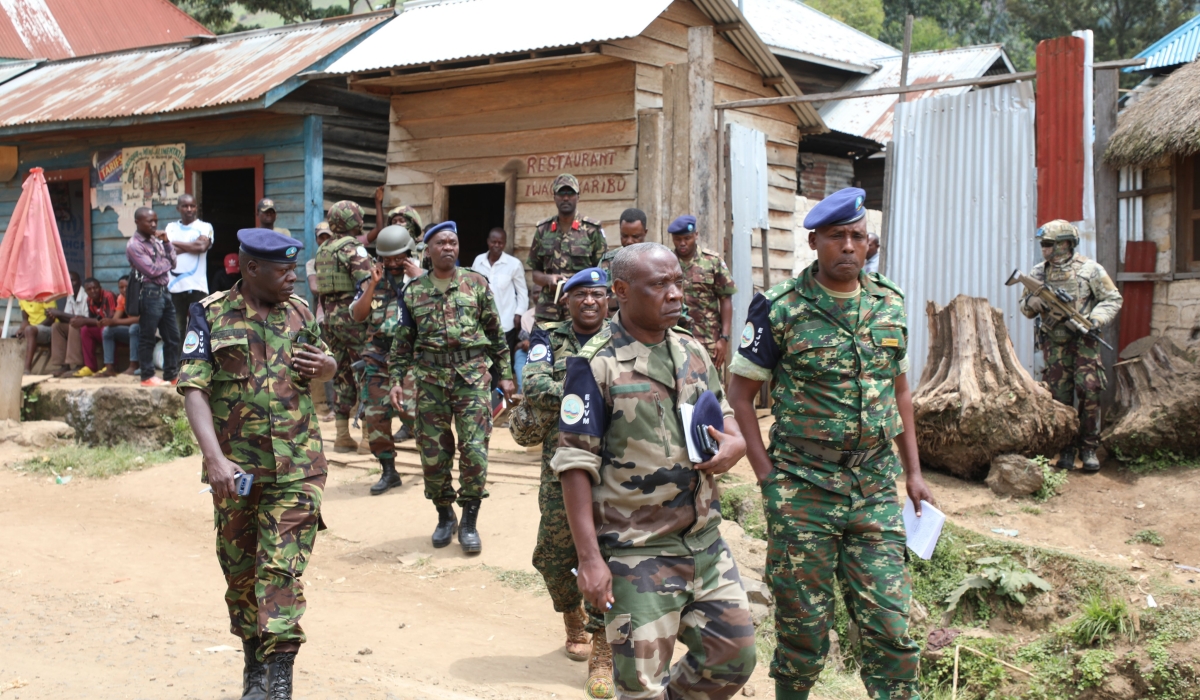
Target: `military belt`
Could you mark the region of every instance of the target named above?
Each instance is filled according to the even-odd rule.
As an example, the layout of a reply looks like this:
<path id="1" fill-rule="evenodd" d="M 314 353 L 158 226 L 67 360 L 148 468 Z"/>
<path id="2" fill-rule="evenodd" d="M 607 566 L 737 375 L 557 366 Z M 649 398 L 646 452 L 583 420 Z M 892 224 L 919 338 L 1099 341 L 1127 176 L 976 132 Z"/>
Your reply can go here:
<path id="1" fill-rule="evenodd" d="M 480 348 L 469 348 L 446 353 L 438 353 L 426 351 L 422 353 L 422 359 L 437 365 L 443 365 L 463 363 L 484 353 L 484 349 Z"/>
<path id="2" fill-rule="evenodd" d="M 837 450 L 826 447 L 817 442 L 785 435 L 784 439 L 803 453 L 821 460 L 845 467 L 853 468 L 861 466 L 890 447 L 890 443 L 886 442 L 874 448 L 866 450 Z"/>

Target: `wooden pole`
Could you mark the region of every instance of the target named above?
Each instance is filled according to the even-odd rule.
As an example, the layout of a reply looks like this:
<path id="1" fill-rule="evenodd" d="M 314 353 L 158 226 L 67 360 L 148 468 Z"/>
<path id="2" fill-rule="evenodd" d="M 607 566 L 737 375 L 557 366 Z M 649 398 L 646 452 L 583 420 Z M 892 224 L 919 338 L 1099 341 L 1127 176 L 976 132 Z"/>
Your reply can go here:
<path id="1" fill-rule="evenodd" d="M 728 145 L 726 130 L 725 110 L 719 110 L 717 115 L 717 191 L 719 195 L 715 219 L 719 222 L 720 230 L 720 245 L 717 249 L 728 266 L 732 269 L 733 264 L 732 255 L 732 215 L 731 189 L 729 181 Z"/>
<path id="2" fill-rule="evenodd" d="M 887 269 L 890 235 L 892 217 L 891 212 L 893 205 L 892 189 L 894 177 L 895 157 L 895 141 L 888 141 L 885 148 L 885 162 L 883 187 L 882 218 L 880 234 L 880 244 L 878 272 L 887 275 Z"/>
<path id="3" fill-rule="evenodd" d="M 717 195 L 718 158 L 714 136 L 714 33 L 711 25 L 688 28 L 687 90 L 689 99 L 688 132 L 687 143 L 690 156 L 688 199 L 687 211 L 673 212 L 671 217 L 688 212 L 697 218 L 701 244 L 719 250 L 721 246 L 719 231 Z"/>
<path id="4" fill-rule="evenodd" d="M 1104 163 L 1103 155 L 1117 126 L 1119 75 L 1118 69 L 1108 69 L 1094 72 L 1094 111 L 1095 135 L 1093 159 L 1097 260 L 1114 279 L 1119 273 L 1119 246 L 1118 205 L 1119 175 L 1117 170 Z M 1111 406 L 1115 396 L 1116 383 L 1112 368 L 1117 359 L 1117 352 L 1101 347 L 1101 357 L 1103 365 L 1109 374 L 1109 380 L 1101 398 L 1102 407 Z M 1119 318 L 1103 331 L 1104 339 L 1114 347 L 1118 347 Z"/>
<path id="5" fill-rule="evenodd" d="M 908 71 L 911 48 L 911 44 L 913 21 L 913 14 L 906 15 L 903 41 L 901 68 L 899 87 L 904 89 L 908 84 Z M 899 103 L 906 101 L 906 93 L 900 92 L 898 99 Z"/>

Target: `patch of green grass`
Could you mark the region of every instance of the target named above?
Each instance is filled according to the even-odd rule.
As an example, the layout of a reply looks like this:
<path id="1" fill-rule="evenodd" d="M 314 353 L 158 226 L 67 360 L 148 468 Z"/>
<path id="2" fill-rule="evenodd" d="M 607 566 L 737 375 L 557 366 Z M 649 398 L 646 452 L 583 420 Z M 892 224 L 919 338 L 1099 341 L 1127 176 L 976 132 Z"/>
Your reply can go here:
<path id="1" fill-rule="evenodd" d="M 1010 677 L 1004 666 L 990 659 L 963 651 L 959 656 L 959 667 L 958 698 L 968 700 L 998 699 L 1006 696 L 1001 690 Z M 920 670 L 920 679 L 922 687 L 921 697 L 940 697 L 943 692 L 948 696 L 953 684 L 954 660 L 954 648 L 952 644 L 944 650 L 938 661 L 922 662 Z M 1009 660 L 1010 656 L 1009 642 L 1002 638 L 987 639 L 983 638 L 973 638 L 967 641 L 971 647 L 997 658 Z"/>
<path id="2" fill-rule="evenodd" d="M 126 444 L 109 447 L 90 447 L 79 445 L 69 445 L 51 448 L 41 454 L 18 463 L 16 469 L 30 473 L 60 476 L 79 476 L 91 478 L 107 478 L 128 472 L 140 470 L 162 462 L 169 461 L 175 457 L 164 450 L 147 452 L 139 448 Z"/>
<path id="3" fill-rule="evenodd" d="M 1126 541 L 1126 544 L 1146 544 L 1159 547 L 1165 546 L 1165 542 L 1160 534 L 1154 530 L 1148 529 L 1144 529 L 1134 534 L 1130 539 Z"/>
<path id="4" fill-rule="evenodd" d="M 1032 459 L 1041 468 L 1044 478 L 1042 487 L 1032 495 L 1035 501 L 1042 503 L 1057 495 L 1068 480 L 1068 472 L 1064 470 L 1059 470 L 1052 467 L 1050 459 L 1039 454 Z"/>
<path id="5" fill-rule="evenodd" d="M 1037 506 L 1027 505 L 1023 505 L 1020 509 L 1022 512 L 1033 515 L 1040 515 L 1042 512 L 1041 508 Z"/>
<path id="6" fill-rule="evenodd" d="M 722 518 L 739 523 L 749 536 L 761 539 L 766 539 L 766 522 L 762 502 L 761 494 L 757 485 L 753 483 L 742 483 L 734 485 L 723 486 L 720 495 Z"/>
<path id="7" fill-rule="evenodd" d="M 825 667 L 813 689 L 812 696 L 829 700 L 868 700 L 869 696 L 856 669 L 848 667 L 840 672 L 829 666 Z"/>
<path id="8" fill-rule="evenodd" d="M 1115 636 L 1126 638 L 1132 643 L 1137 636 L 1126 603 L 1122 599 L 1093 594 L 1084 603 L 1079 617 L 1071 624 L 1070 635 L 1075 644 L 1081 647 L 1106 644 Z"/>
<path id="9" fill-rule="evenodd" d="M 171 421 L 172 438 L 170 443 L 163 449 L 173 457 L 186 457 L 197 453 L 198 449 L 190 424 L 184 411 L 180 410 Z"/>
<path id="10" fill-rule="evenodd" d="M 523 592 L 530 592 L 536 595 L 546 595 L 547 591 L 544 580 L 539 573 L 522 570 L 506 569 L 498 567 L 483 565 L 483 570 L 491 574 L 497 582 L 511 589 Z"/>
<path id="11" fill-rule="evenodd" d="M 1099 649 L 1093 649 L 1082 654 L 1076 665 L 1076 669 L 1079 675 L 1079 679 L 1076 686 L 1080 691 L 1099 686 L 1103 683 L 1107 666 L 1116 660 L 1116 655 L 1110 651 Z"/>
<path id="12" fill-rule="evenodd" d="M 26 421 L 31 420 L 37 406 L 37 403 L 40 398 L 38 384 L 22 388 L 21 420 Z"/>
<path id="13" fill-rule="evenodd" d="M 1153 453 L 1134 456 L 1126 456 L 1118 450 L 1114 450 L 1114 455 L 1126 469 L 1135 474 L 1142 475 L 1168 470 L 1177 467 L 1200 468 L 1200 457 L 1193 456 L 1162 449 L 1156 449 Z"/>

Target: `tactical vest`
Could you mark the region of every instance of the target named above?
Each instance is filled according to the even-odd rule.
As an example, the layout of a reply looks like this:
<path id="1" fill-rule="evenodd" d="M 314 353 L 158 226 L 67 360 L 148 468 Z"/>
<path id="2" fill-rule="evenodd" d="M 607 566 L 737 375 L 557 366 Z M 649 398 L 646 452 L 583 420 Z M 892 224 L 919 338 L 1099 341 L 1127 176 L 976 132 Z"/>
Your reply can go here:
<path id="1" fill-rule="evenodd" d="M 328 241 L 319 247 L 315 259 L 315 267 L 317 279 L 317 293 L 324 294 L 353 291 L 355 287 L 353 279 L 349 273 L 337 258 L 337 253 L 348 241 L 357 245 L 357 240 L 349 236 L 343 236 Z"/>

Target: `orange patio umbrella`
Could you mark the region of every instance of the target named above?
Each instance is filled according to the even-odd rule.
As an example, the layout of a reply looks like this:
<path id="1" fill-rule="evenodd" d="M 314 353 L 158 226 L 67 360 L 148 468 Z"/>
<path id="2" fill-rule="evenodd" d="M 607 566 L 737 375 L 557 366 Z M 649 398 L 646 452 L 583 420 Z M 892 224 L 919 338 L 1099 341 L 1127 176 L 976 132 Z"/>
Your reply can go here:
<path id="1" fill-rule="evenodd" d="M 0 246 L 0 298 L 9 298 L 3 326 L 3 335 L 7 335 L 12 309 L 12 299 L 47 302 L 70 295 L 72 288 L 58 228 L 42 168 L 33 168 L 22 186 L 22 191 Z"/>

